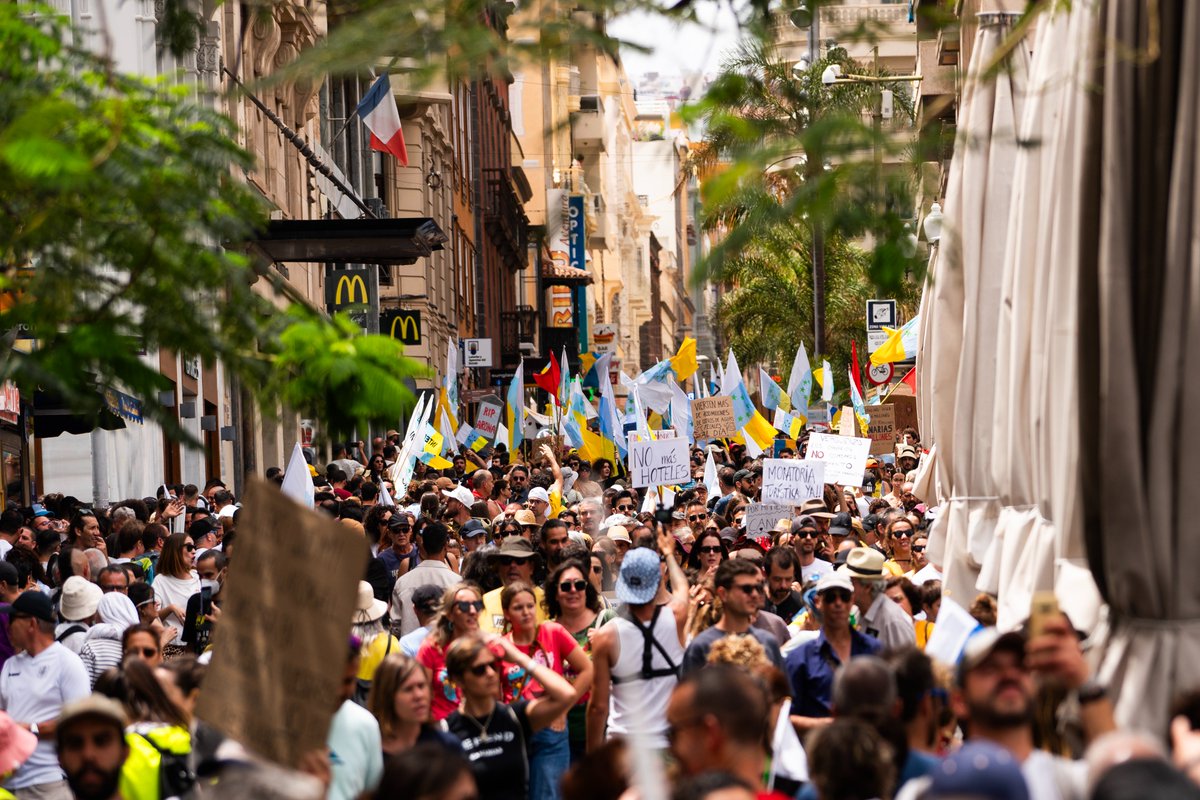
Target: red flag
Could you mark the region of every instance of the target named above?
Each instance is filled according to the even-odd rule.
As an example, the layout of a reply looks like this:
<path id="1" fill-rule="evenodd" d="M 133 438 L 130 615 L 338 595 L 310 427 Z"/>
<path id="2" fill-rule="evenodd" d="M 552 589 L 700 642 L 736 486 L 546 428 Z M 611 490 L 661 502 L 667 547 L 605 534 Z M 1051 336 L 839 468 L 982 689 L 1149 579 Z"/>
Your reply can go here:
<path id="1" fill-rule="evenodd" d="M 531 376 L 535 384 L 549 393 L 554 399 L 557 404 L 561 405 L 558 395 L 561 375 L 559 365 L 552 351 L 547 366 L 537 373 Z"/>
<path id="2" fill-rule="evenodd" d="M 852 340 L 851 373 L 860 397 L 866 397 L 861 381 L 862 374 L 857 354 L 856 341 Z"/>
<path id="3" fill-rule="evenodd" d="M 915 368 L 913 368 L 899 381 L 909 386 L 915 396 L 917 393 L 917 389 Z"/>

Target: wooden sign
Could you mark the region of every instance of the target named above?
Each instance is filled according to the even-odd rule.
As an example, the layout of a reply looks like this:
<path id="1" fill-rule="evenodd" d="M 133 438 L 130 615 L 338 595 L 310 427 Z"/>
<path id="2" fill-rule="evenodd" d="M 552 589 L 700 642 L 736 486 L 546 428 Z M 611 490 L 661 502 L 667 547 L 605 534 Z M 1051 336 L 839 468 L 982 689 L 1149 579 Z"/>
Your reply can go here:
<path id="1" fill-rule="evenodd" d="M 895 408 L 892 404 L 880 404 L 866 407 L 871 419 L 868 428 L 868 437 L 872 442 L 870 451 L 872 455 L 888 454 L 893 452 L 896 431 Z"/>

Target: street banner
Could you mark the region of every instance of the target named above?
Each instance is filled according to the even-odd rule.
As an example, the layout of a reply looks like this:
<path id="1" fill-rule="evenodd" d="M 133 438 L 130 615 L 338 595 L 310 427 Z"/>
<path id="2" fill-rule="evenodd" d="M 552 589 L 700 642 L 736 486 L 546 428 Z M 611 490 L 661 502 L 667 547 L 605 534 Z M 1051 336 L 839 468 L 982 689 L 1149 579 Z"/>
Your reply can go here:
<path id="1" fill-rule="evenodd" d="M 752 503 L 747 507 L 743 521 L 746 529 L 746 535 L 750 536 L 762 533 L 771 534 L 780 520 L 791 520 L 796 510 L 790 505 L 786 505 L 767 503 Z"/>
<path id="2" fill-rule="evenodd" d="M 340 704 L 341 683 L 348 657 L 348 640 L 357 587 L 369 557 L 366 539 L 327 517 L 301 507 L 266 482 L 252 477 L 239 526 L 238 558 L 229 566 L 230 578 L 224 587 L 221 622 L 215 628 L 211 662 L 205 683 L 220 690 L 201 693 L 196 715 L 257 755 L 295 769 L 304 754 L 325 749 L 330 720 Z"/>
<path id="3" fill-rule="evenodd" d="M 892 453 L 895 443 L 894 439 L 896 430 L 895 407 L 890 404 L 880 404 L 871 408 L 871 420 L 868 427 L 868 436 L 871 440 L 870 454 L 879 455 Z"/>
<path id="4" fill-rule="evenodd" d="M 691 481 L 690 469 L 689 444 L 683 437 L 657 440 L 633 440 L 629 441 L 628 468 L 632 486 L 636 488 L 683 484 Z"/>
<path id="5" fill-rule="evenodd" d="M 692 400 L 691 407 L 694 436 L 697 442 L 712 439 L 728 438 L 737 435 L 733 398 L 729 396 L 718 396 Z"/>
<path id="6" fill-rule="evenodd" d="M 761 499 L 763 503 L 775 503 L 794 508 L 811 499 L 823 497 L 825 478 L 825 465 L 822 461 L 773 458 L 763 459 L 763 478 Z"/>
<path id="7" fill-rule="evenodd" d="M 822 461 L 825 465 L 824 482 L 845 486 L 858 487 L 862 485 L 863 476 L 871 443 L 871 439 L 818 433 L 810 435 L 807 451 L 808 460 Z M 848 415 L 853 422 L 853 412 Z"/>

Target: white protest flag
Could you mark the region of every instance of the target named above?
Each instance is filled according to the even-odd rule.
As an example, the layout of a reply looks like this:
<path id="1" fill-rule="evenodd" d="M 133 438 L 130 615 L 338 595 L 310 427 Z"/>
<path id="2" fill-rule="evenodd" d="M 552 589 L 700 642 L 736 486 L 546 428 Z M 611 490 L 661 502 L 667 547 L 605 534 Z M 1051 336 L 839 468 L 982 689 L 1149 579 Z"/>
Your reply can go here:
<path id="1" fill-rule="evenodd" d="M 406 490 L 414 471 L 416 461 L 425 444 L 424 433 L 435 406 L 434 401 L 430 397 L 421 410 L 421 416 L 414 420 L 410 428 L 406 433 L 406 437 L 401 454 L 393 468 L 393 485 L 399 489 Z"/>
<path id="2" fill-rule="evenodd" d="M 311 510 L 315 505 L 315 490 L 308 464 L 304 457 L 300 443 L 296 442 L 286 468 L 284 478 L 281 489 L 283 493 L 297 503 Z"/>
<path id="3" fill-rule="evenodd" d="M 658 487 L 650 487 L 647 491 L 641 509 L 641 513 L 654 513 L 658 500 Z"/>
<path id="4" fill-rule="evenodd" d="M 451 410 L 456 416 L 459 412 L 459 392 L 458 383 L 459 373 L 458 364 L 459 348 L 454 338 L 450 337 L 447 353 L 446 370 L 444 381 Z"/>
<path id="5" fill-rule="evenodd" d="M 800 342 L 789 377 L 787 392 L 792 402 L 792 406 L 804 416 L 807 417 L 807 410 L 810 397 L 812 377 L 809 359 L 803 342 Z"/>
<path id="6" fill-rule="evenodd" d="M 401 447 L 396 459 L 389 469 L 389 477 L 395 487 L 407 486 L 407 477 L 402 483 L 400 479 L 405 472 L 404 464 L 411 451 L 412 443 L 417 434 L 419 422 L 425 409 L 426 395 L 421 395 L 410 416 Z M 411 475 L 411 468 L 408 473 Z"/>
<path id="7" fill-rule="evenodd" d="M 736 357 L 732 349 L 730 349 L 727 363 L 722 372 L 720 379 L 720 393 L 724 395 L 730 395 L 733 391 L 738 383 L 742 383 L 743 379 L 741 373 Z"/>
<path id="8" fill-rule="evenodd" d="M 790 720 L 791 699 L 784 699 L 772 737 L 772 748 L 771 771 L 767 789 L 773 789 L 776 777 L 781 777 L 799 783 L 809 782 L 809 772 L 806 752 Z"/>
<path id="9" fill-rule="evenodd" d="M 495 441 L 498 443 L 502 443 L 507 446 L 509 439 L 507 427 L 503 423 L 499 423 L 497 427 L 497 433 Z"/>
<path id="10" fill-rule="evenodd" d="M 828 360 L 822 360 L 822 374 L 823 378 L 822 385 L 822 402 L 829 402 L 833 399 L 834 385 L 833 373 Z"/>
<path id="11" fill-rule="evenodd" d="M 703 480 L 708 492 L 708 495 L 711 499 L 720 495 L 720 486 L 717 474 L 717 469 L 714 457 L 711 449 L 707 454 Z"/>
<path id="12" fill-rule="evenodd" d="M 669 384 L 672 394 L 672 400 L 670 405 L 671 427 L 677 432 L 679 436 L 689 441 L 693 441 L 693 427 L 691 409 L 691 402 L 681 388 L 674 381 L 670 379 Z"/>

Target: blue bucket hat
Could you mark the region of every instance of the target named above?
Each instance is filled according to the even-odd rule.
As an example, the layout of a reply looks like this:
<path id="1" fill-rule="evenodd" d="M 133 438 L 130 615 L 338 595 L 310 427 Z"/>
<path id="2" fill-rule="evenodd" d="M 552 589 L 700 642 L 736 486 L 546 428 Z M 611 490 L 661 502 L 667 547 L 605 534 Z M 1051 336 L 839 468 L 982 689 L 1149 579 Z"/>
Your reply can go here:
<path id="1" fill-rule="evenodd" d="M 660 581 L 660 558 L 656 552 L 647 548 L 634 548 L 627 553 L 621 564 L 618 580 L 615 589 L 617 599 L 624 604 L 643 605 L 652 601 L 656 596 Z"/>
<path id="2" fill-rule="evenodd" d="M 1028 788 L 1019 764 L 1008 751 L 992 743 L 979 741 L 966 744 L 935 767 L 930 776 L 931 781 L 926 796 L 930 798 L 970 796 L 982 800 L 1029 800 Z"/>

